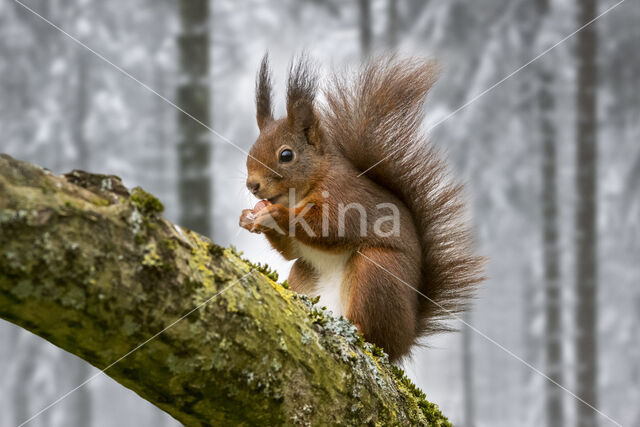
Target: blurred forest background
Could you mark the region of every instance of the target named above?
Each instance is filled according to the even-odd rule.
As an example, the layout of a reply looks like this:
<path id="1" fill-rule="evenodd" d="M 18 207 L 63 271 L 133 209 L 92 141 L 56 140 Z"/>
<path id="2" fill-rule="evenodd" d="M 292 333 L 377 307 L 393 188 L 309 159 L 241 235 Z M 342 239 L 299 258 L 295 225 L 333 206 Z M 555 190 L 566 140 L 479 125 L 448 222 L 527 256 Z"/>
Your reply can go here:
<path id="1" fill-rule="evenodd" d="M 76 168 L 119 175 L 129 187 L 140 185 L 165 202 L 167 218 L 210 235 L 217 243 L 234 245 L 252 259 L 276 266 L 284 278 L 290 266 L 269 249 L 266 240 L 238 229 L 239 211 L 254 204 L 244 186 L 246 156 L 223 137 L 247 151 L 255 139 L 254 78 L 262 54 L 269 49 L 274 70 L 279 108 L 283 111 L 285 73 L 290 57 L 304 49 L 326 70 L 359 63 L 364 57 L 389 50 L 437 58 L 444 69 L 426 107 L 431 140 L 447 152 L 454 174 L 466 182 L 479 252 L 489 256 L 488 276 L 466 321 L 624 426 L 640 426 L 640 42 L 640 0 L 628 0 L 503 82 L 510 74 L 612 6 L 614 0 L 180 0 L 21 0 L 28 6 L 112 63 L 106 62 L 13 0 L 0 1 L 0 151 L 61 173 Z M 462 332 L 429 339 L 403 367 L 458 426 L 576 426 L 615 425 L 473 330 L 453 321 Z M 27 332 L 2 321 L 0 325 L 0 426 L 18 425 L 98 370 Z M 29 423 L 34 426 L 170 426 L 178 423 L 110 379 L 102 375 Z M 177 112 L 176 104 L 194 117 Z"/>

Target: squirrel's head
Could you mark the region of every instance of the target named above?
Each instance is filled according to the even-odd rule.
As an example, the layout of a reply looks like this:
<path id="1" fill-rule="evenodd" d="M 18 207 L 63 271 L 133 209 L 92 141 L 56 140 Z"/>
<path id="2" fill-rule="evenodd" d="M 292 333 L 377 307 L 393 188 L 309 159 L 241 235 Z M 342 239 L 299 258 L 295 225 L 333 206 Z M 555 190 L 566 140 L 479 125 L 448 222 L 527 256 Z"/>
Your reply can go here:
<path id="1" fill-rule="evenodd" d="M 288 80 L 287 97 L 287 117 L 278 120 L 274 119 L 271 100 L 271 83 L 267 55 L 264 56 L 257 79 L 256 89 L 257 121 L 260 133 L 249 153 L 247 160 L 248 179 L 246 183 L 248 188 L 256 197 L 285 205 L 297 203 L 311 190 L 317 177 L 321 174 L 325 166 L 322 135 L 319 119 L 314 106 L 315 93 L 317 89 L 317 79 L 309 70 L 308 61 L 303 57 L 291 67 Z M 295 200 L 289 201 L 290 189 L 295 189 Z"/>

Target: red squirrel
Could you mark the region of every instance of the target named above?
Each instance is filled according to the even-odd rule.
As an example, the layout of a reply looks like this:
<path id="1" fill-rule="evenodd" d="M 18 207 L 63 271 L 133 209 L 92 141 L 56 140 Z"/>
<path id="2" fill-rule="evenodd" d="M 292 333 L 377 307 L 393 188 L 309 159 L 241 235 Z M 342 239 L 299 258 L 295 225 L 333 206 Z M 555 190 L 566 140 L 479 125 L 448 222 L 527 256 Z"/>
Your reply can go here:
<path id="1" fill-rule="evenodd" d="M 443 161 L 421 133 L 422 111 L 427 93 L 435 80 L 436 70 L 432 62 L 416 59 L 380 58 L 371 62 L 354 76 L 335 75 L 324 93 L 325 101 L 317 101 L 318 77 L 305 57 L 292 63 L 288 79 L 285 118 L 274 119 L 272 105 L 272 87 L 268 59 L 265 54 L 256 81 L 257 122 L 260 133 L 247 158 L 247 188 L 262 201 L 255 210 L 244 209 L 240 218 L 240 226 L 252 232 L 264 234 L 272 246 L 287 260 L 295 260 L 287 281 L 295 292 L 320 297 L 320 304 L 350 320 L 367 340 L 383 348 L 393 362 L 407 355 L 420 336 L 450 330 L 443 321 L 452 314 L 463 310 L 477 283 L 481 282 L 483 258 L 473 254 L 469 230 L 465 222 L 461 186 L 450 181 Z"/>

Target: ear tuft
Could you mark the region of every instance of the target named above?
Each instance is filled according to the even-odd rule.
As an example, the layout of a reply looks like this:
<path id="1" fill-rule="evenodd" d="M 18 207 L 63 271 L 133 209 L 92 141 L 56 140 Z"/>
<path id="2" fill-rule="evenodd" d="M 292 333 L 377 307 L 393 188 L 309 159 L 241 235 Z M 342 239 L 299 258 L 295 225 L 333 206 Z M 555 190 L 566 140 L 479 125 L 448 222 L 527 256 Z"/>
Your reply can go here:
<path id="1" fill-rule="evenodd" d="M 306 133 L 317 123 L 314 108 L 314 101 L 317 90 L 318 82 L 317 75 L 311 69 L 311 64 L 307 56 L 303 54 L 296 60 L 292 61 L 289 72 L 287 92 L 287 120 L 294 130 Z"/>
<path id="2" fill-rule="evenodd" d="M 270 122 L 274 120 L 272 106 L 272 84 L 269 67 L 268 52 L 263 57 L 258 75 L 256 81 L 256 103 L 257 111 L 256 115 L 258 127 L 261 130 Z"/>

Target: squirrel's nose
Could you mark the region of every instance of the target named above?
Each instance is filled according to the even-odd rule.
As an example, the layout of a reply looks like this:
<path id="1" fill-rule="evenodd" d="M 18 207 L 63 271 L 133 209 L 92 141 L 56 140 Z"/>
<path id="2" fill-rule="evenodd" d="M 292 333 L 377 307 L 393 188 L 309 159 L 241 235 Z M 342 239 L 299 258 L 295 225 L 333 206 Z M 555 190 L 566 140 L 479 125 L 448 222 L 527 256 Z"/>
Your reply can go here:
<path id="1" fill-rule="evenodd" d="M 256 181 L 249 180 L 248 179 L 246 184 L 248 189 L 255 195 L 256 195 L 260 187 L 260 183 Z"/>

